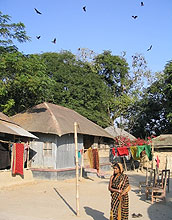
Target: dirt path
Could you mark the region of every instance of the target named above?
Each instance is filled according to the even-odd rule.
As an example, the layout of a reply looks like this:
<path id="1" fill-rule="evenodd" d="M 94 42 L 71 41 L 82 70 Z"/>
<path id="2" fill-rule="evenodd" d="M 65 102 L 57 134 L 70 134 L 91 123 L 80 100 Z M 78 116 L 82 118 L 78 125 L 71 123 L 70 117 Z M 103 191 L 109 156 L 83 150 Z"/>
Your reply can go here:
<path id="1" fill-rule="evenodd" d="M 94 178 L 92 179 L 83 179 L 79 186 L 80 192 L 80 216 L 76 218 L 75 211 L 76 204 L 75 195 L 75 180 L 53 181 L 36 181 L 19 186 L 15 186 L 0 190 L 0 220 L 62 220 L 74 220 L 78 219 L 83 220 L 109 220 L 110 200 L 110 195 L 107 189 L 109 180 L 109 178 L 102 179 L 98 178 Z M 130 219 L 132 219 L 131 214 L 134 213 L 140 213 L 144 216 L 138 219 L 149 220 L 147 219 L 155 220 L 159 220 L 161 219 L 166 220 L 172 219 L 172 195 L 169 194 L 167 203 L 162 202 L 151 205 L 150 201 L 146 202 L 144 196 L 138 196 L 138 182 L 144 178 L 143 175 L 135 172 L 128 172 L 128 174 L 132 188 L 129 194 L 130 198 Z M 170 194 L 172 191 L 170 188 Z"/>

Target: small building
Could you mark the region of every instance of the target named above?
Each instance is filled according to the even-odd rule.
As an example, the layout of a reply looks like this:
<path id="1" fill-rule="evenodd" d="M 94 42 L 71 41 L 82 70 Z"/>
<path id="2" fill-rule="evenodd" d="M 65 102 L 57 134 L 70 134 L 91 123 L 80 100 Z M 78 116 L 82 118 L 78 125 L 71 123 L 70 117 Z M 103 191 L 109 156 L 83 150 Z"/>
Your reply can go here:
<path id="1" fill-rule="evenodd" d="M 31 132 L 39 138 L 39 140 L 35 140 L 31 142 L 30 149 L 30 167 L 33 172 L 33 175 L 37 178 L 56 179 L 73 177 L 75 174 L 75 154 L 74 131 L 74 122 L 77 122 L 78 126 L 77 132 L 78 134 L 78 144 L 79 166 L 82 162 L 80 153 L 83 149 L 84 153 L 84 166 L 87 166 L 89 164 L 87 152 L 88 148 L 98 148 L 101 141 L 102 144 L 102 137 L 106 138 L 109 143 L 113 140 L 112 136 L 108 133 L 102 128 L 86 118 L 74 111 L 68 108 L 50 103 L 44 103 L 37 105 L 23 113 L 18 114 L 12 117 L 12 120 L 20 125 L 27 130 Z"/>
<path id="2" fill-rule="evenodd" d="M 105 128 L 105 132 L 106 130 L 110 135 L 111 133 L 111 136 L 115 137 L 113 138 L 120 137 L 124 137 L 130 139 L 132 141 L 136 139 L 135 137 L 123 129 L 112 126 Z"/>
<path id="3" fill-rule="evenodd" d="M 32 179 L 32 175 L 29 171 L 25 169 L 23 177 L 22 177 L 18 175 L 12 175 L 12 165 L 13 159 L 12 161 L 13 148 L 13 144 L 19 142 L 25 142 L 29 143 L 30 140 L 36 139 L 38 138 L 34 135 L 30 133 L 15 123 L 7 116 L 1 112 L 0 113 L 0 187 L 5 187 L 11 184 L 16 184 Z M 23 166 L 24 168 L 24 164 L 23 162 Z M 26 163 L 27 165 L 27 160 Z"/>
<path id="4" fill-rule="evenodd" d="M 153 139 L 152 140 L 152 145 L 154 149 L 153 165 L 155 169 L 156 165 L 156 163 L 155 158 L 157 161 L 157 156 L 160 161 L 159 164 L 159 169 L 161 170 L 166 169 L 170 169 L 172 172 L 172 134 L 161 134 L 161 135 Z"/>

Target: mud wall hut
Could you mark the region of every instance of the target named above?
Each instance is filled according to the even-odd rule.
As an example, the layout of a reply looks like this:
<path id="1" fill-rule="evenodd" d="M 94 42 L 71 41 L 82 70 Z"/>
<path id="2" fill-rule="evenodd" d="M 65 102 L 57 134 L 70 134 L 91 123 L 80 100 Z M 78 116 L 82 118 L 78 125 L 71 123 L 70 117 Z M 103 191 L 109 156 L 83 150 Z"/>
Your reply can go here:
<path id="1" fill-rule="evenodd" d="M 157 156 L 160 161 L 159 164 L 159 169 L 161 170 L 166 169 L 170 169 L 172 173 L 172 134 L 163 134 L 157 137 L 152 140 L 152 145 L 154 149 L 153 165 L 155 169 L 156 165 L 156 163 L 155 158 L 157 161 Z"/>

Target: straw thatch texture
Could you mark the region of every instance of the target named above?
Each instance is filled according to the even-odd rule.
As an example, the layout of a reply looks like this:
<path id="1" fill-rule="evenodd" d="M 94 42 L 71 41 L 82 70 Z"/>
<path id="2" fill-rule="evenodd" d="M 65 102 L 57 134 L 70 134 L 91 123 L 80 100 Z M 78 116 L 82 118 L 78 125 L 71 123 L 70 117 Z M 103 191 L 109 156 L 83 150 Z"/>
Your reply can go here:
<path id="1" fill-rule="evenodd" d="M 33 139 L 37 138 L 36 136 L 30 133 L 16 124 L 7 116 L 1 112 L 0 113 L 0 133 L 2 133 L 14 135 L 19 136 L 26 137 L 35 138 Z"/>
<path id="2" fill-rule="evenodd" d="M 23 113 L 18 114 L 12 117 L 12 120 L 16 123 L 23 127 L 27 130 L 31 132 L 35 132 L 51 134 L 55 134 L 59 136 L 61 136 L 65 134 L 74 133 L 74 122 L 77 122 L 79 126 L 78 129 L 78 133 L 83 134 L 112 138 L 113 137 L 102 128 L 86 118 L 76 112 L 75 111 L 68 108 L 50 103 L 48 103 L 44 102 L 44 103 L 37 105 Z"/>
<path id="3" fill-rule="evenodd" d="M 110 126 L 110 127 L 105 128 L 106 131 L 115 138 L 116 137 L 122 136 L 123 137 L 129 138 L 131 140 L 135 140 L 136 138 L 132 135 L 124 130 L 125 129 L 115 128 L 114 126 Z"/>

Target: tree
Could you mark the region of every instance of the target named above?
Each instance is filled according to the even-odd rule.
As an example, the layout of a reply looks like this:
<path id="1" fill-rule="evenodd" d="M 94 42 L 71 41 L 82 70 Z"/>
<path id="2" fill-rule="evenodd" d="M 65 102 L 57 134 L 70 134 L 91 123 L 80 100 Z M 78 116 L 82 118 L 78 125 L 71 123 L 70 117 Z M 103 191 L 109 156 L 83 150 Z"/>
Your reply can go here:
<path id="1" fill-rule="evenodd" d="M 25 26 L 24 24 L 20 22 L 18 23 L 11 23 L 11 17 L 8 15 L 3 15 L 1 11 L 0 12 L 0 45 L 8 45 L 13 44 L 13 40 L 15 39 L 19 42 L 22 43 L 30 40 L 30 38 L 26 35 Z"/>
<path id="2" fill-rule="evenodd" d="M 152 135 L 152 134 L 157 136 L 163 133 L 171 133 L 172 131 L 171 127 L 172 127 L 170 122 L 167 116 L 168 116 L 167 111 L 167 103 L 164 92 L 164 87 L 165 83 L 164 79 L 164 75 L 162 72 L 161 74 L 157 80 L 149 87 L 144 91 L 144 93 L 140 99 L 133 105 L 128 113 L 129 123 L 128 125 L 131 130 L 132 134 L 137 137 L 141 137 L 144 138 Z"/>
<path id="3" fill-rule="evenodd" d="M 76 58 L 71 52 L 67 51 L 62 51 L 59 53 L 46 53 L 41 55 L 42 59 L 43 59 L 47 66 L 47 72 L 49 76 L 55 81 L 53 93 L 54 100 L 53 102 L 75 110 L 76 111 L 87 118 L 103 127 L 109 126 L 110 121 L 108 109 L 111 102 L 112 97 L 109 89 L 104 83 L 100 76 L 95 72 L 90 63 Z"/>
<path id="4" fill-rule="evenodd" d="M 172 122 L 172 61 L 170 61 L 166 64 L 164 72 L 164 81 L 163 88 L 164 98 L 166 106 L 167 118 L 171 124 Z"/>
<path id="5" fill-rule="evenodd" d="M 131 78 L 129 74 L 129 67 L 124 57 L 116 56 L 112 55 L 110 51 L 105 51 L 101 54 L 97 55 L 94 59 L 95 60 L 94 65 L 98 75 L 100 75 L 103 80 L 105 83 L 109 88 L 113 97 L 113 99 L 111 99 L 111 104 L 109 110 L 109 116 L 111 119 L 111 124 L 113 125 L 115 119 L 125 117 L 126 112 L 127 112 L 129 107 L 133 102 L 133 98 L 130 93 L 129 91 L 131 90 L 132 84 Z"/>
<path id="6" fill-rule="evenodd" d="M 46 67 L 44 63 L 38 55 L 24 55 L 16 50 L 11 52 L 5 52 L 0 54 L 0 81 L 1 85 L 0 90 L 0 100 L 1 98 L 0 110 L 9 115 L 12 115 L 18 113 L 44 101 L 51 101 L 52 96 L 51 95 L 51 86 L 53 85 L 53 81 L 46 74 Z"/>

